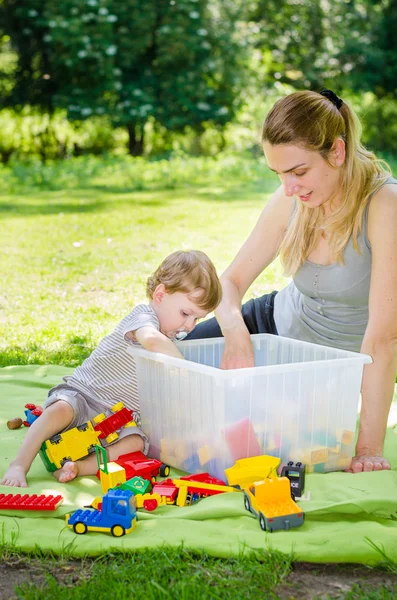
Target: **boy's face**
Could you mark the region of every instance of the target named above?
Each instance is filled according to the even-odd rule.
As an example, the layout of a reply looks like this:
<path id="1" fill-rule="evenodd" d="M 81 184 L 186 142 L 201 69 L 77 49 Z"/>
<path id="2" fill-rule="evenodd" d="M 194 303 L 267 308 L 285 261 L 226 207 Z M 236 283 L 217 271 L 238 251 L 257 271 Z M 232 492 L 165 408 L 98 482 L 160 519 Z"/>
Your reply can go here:
<path id="1" fill-rule="evenodd" d="M 187 335 L 195 327 L 197 320 L 205 317 L 208 312 L 195 304 L 195 298 L 200 297 L 200 292 L 193 292 L 189 294 L 180 292 L 168 293 L 163 284 L 157 286 L 152 299 L 152 305 L 156 313 L 160 323 L 160 331 L 170 339 L 177 339 L 179 334 L 186 332 Z"/>

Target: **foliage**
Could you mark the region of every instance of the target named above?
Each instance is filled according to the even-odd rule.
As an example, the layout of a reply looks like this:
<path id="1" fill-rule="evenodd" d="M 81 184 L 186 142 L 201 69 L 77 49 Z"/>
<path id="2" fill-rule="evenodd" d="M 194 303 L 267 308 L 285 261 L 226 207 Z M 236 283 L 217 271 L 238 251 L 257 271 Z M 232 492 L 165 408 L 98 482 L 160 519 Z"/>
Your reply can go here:
<path id="1" fill-rule="evenodd" d="M 204 123 L 210 122 L 220 126 L 232 119 L 238 104 L 237 73 L 241 59 L 234 33 L 236 17 L 226 0 L 219 0 L 215 3 L 207 0 L 150 0 L 125 0 L 121 3 L 116 0 L 61 0 L 57 2 L 32 0 L 3 0 L 8 30 L 18 55 L 18 67 L 15 74 L 16 82 L 11 99 L 12 104 L 29 104 L 42 107 L 51 114 L 55 107 L 65 108 L 70 119 L 83 120 L 93 115 L 108 115 L 114 124 L 126 126 L 129 133 L 129 149 L 132 154 L 142 154 L 144 127 L 150 116 L 171 131 L 181 131 L 188 125 L 195 130 L 202 131 Z"/>

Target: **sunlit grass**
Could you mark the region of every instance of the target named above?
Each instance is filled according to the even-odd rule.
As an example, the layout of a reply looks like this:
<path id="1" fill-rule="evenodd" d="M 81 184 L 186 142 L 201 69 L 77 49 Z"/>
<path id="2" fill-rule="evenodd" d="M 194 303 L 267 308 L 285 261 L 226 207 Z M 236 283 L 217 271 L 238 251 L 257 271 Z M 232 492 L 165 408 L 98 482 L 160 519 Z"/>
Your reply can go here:
<path id="1" fill-rule="evenodd" d="M 92 350 L 101 338 L 137 303 L 145 300 L 145 280 L 168 253 L 181 248 L 197 248 L 207 252 L 220 272 L 228 265 L 255 223 L 270 193 L 277 185 L 277 178 L 270 174 L 261 159 L 226 157 L 222 160 L 178 158 L 168 163 L 138 161 L 139 170 L 132 159 L 84 159 L 42 167 L 40 172 L 38 165 L 22 168 L 25 178 L 14 184 L 13 191 L 0 197 L 2 280 L 0 295 L 0 365 L 36 363 L 79 364 Z M 257 281 L 248 294 L 256 296 L 282 286 L 284 282 L 279 265 L 274 264 Z M 74 184 L 68 189 L 47 189 L 58 185 L 68 174 Z M 53 171 L 53 184 L 40 183 L 38 173 Z M 143 182 L 147 189 L 134 190 L 134 173 Z M 89 181 L 83 168 L 84 163 L 93 177 Z M 170 190 L 169 177 L 173 179 L 175 189 Z M 11 177 L 8 170 L 4 178 Z"/>

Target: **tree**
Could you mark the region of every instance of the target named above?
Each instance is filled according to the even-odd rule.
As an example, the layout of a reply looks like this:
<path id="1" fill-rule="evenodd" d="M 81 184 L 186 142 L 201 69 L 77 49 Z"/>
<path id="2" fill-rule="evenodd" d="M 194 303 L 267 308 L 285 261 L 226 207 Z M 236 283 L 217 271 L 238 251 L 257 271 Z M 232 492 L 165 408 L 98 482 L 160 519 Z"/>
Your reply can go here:
<path id="1" fill-rule="evenodd" d="M 241 57 L 235 35 L 236 14 L 229 10 L 227 0 L 90 0 L 83 3 L 79 0 L 24 0 L 22 8 L 17 0 L 5 0 L 10 34 L 19 54 L 19 66 L 14 98 L 52 110 L 54 106 L 66 108 L 69 119 L 82 120 L 96 114 L 108 114 L 114 124 L 126 126 L 129 133 L 129 151 L 133 154 L 142 154 L 144 125 L 151 116 L 171 131 L 182 130 L 188 125 L 199 132 L 206 121 L 221 125 L 232 118 L 238 105 L 239 71 L 241 67 Z"/>

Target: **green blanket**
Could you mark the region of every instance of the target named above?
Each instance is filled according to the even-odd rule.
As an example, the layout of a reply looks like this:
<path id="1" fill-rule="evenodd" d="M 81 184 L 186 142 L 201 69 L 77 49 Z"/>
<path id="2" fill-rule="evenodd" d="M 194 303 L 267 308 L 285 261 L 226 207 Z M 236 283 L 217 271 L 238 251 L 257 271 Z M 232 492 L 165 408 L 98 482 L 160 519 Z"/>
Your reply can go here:
<path id="1" fill-rule="evenodd" d="M 392 462 L 393 471 L 354 475 L 345 473 L 311 474 L 306 477 L 306 491 L 310 491 L 310 501 L 303 501 L 299 504 L 305 512 L 305 524 L 288 532 L 265 533 L 261 530 L 257 520 L 244 510 L 242 494 L 224 494 L 207 498 L 189 507 L 164 506 L 151 513 L 140 511 L 138 525 L 132 533 L 121 538 L 114 538 L 109 534 L 92 532 L 80 537 L 65 525 L 65 514 L 90 503 L 94 497 L 101 494 L 99 482 L 95 477 L 84 477 L 67 484 L 60 484 L 45 469 L 39 457 L 34 461 L 29 476 L 29 488 L 21 491 L 31 493 L 62 494 L 65 502 L 54 512 L 0 511 L 2 542 L 12 544 L 26 552 L 37 547 L 56 553 L 67 551 L 75 556 L 102 554 L 110 549 L 131 550 L 158 547 L 165 544 L 203 550 L 214 556 L 224 557 L 259 548 L 272 548 L 287 553 L 293 553 L 296 560 L 314 562 L 352 562 L 376 565 L 382 561 L 381 551 L 395 560 L 397 556 L 397 427 L 388 429 L 385 454 Z M 0 369 L 0 478 L 20 444 L 27 429 L 7 430 L 6 421 L 14 417 L 23 417 L 24 405 L 28 402 L 43 404 L 48 388 L 59 382 L 69 369 L 53 366 L 18 366 Z M 0 486 L 0 493 L 18 493 L 19 489 Z"/>

